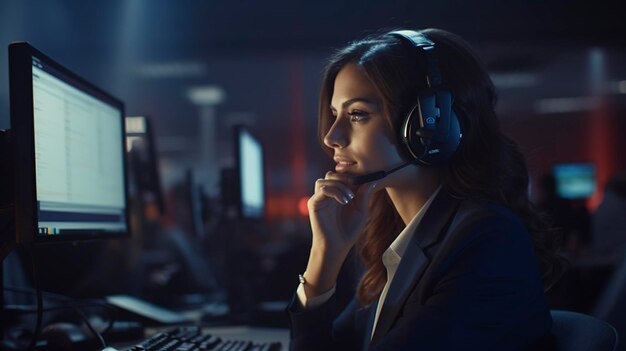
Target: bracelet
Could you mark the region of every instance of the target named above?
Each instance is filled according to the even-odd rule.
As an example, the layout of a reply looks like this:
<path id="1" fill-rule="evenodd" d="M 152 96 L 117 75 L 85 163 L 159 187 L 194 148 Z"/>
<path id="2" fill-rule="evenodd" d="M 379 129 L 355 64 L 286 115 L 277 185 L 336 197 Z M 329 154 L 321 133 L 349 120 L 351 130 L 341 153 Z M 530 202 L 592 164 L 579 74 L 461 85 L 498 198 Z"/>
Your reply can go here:
<path id="1" fill-rule="evenodd" d="M 306 283 L 306 281 L 303 275 L 304 274 L 298 274 L 298 279 L 300 283 L 300 284 L 305 285 Z"/>

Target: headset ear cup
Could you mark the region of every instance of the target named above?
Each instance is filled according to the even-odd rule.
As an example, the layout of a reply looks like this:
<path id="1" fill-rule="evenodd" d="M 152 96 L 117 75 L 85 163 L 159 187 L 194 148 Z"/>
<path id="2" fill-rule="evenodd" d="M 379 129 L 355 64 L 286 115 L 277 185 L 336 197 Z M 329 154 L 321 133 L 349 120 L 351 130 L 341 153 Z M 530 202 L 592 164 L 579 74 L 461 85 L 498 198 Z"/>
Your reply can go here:
<path id="1" fill-rule="evenodd" d="M 401 129 L 401 140 L 408 157 L 420 164 L 428 166 L 435 165 L 442 165 L 447 163 L 457 149 L 462 135 L 459 119 L 452 107 L 453 94 L 447 89 L 430 89 L 420 93 L 417 103 L 407 115 Z"/>

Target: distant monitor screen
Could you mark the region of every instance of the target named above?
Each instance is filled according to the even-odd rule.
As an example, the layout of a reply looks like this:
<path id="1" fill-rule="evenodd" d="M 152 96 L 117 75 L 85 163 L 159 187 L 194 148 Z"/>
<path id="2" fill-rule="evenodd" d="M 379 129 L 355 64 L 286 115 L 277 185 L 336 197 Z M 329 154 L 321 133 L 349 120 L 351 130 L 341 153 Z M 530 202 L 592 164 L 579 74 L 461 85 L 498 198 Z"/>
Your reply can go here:
<path id="1" fill-rule="evenodd" d="M 142 135 L 147 133 L 147 119 L 143 116 L 128 116 L 125 118 L 126 132 L 127 135 Z M 132 145 L 129 145 L 129 149 L 130 147 Z"/>
<path id="2" fill-rule="evenodd" d="M 130 170 L 129 179 L 131 196 L 140 197 L 145 205 L 150 204 L 154 204 L 161 214 L 165 214 L 165 207 L 158 168 L 158 162 L 154 140 L 150 121 L 148 116 L 128 116 L 125 118 L 126 132 L 126 149 L 129 159 Z"/>
<path id="3" fill-rule="evenodd" d="M 99 236 L 107 234 L 126 234 L 128 230 L 125 172 L 123 104 L 78 77 L 31 47 L 24 44 L 31 54 L 31 85 L 15 81 L 15 85 L 32 87 L 32 110 L 24 109 L 28 104 L 17 102 L 12 112 L 18 134 L 26 135 L 32 133 L 32 145 L 21 145 L 24 141 L 17 140 L 17 147 L 27 150 L 32 146 L 34 157 L 34 198 L 35 208 L 32 214 L 36 229 L 35 237 L 67 236 Z M 13 71 L 16 80 L 27 76 Z M 31 186 L 26 179 L 20 186 L 25 187 Z M 32 132 L 24 131 L 32 126 Z M 28 171 L 30 165 L 23 168 Z"/>
<path id="4" fill-rule="evenodd" d="M 583 199 L 592 196 L 595 191 L 596 185 L 596 178 L 594 165 L 590 163 L 571 163 L 569 164 L 559 164 L 554 166 L 553 173 L 556 183 L 556 189 L 559 196 L 568 199 Z"/>
<path id="5" fill-rule="evenodd" d="M 239 171 L 241 198 L 241 210 L 243 217 L 261 218 L 264 214 L 264 205 L 265 201 L 264 184 L 263 152 L 261 142 L 248 131 L 248 130 L 241 128 L 238 133 L 239 153 L 238 157 L 239 161 Z"/>

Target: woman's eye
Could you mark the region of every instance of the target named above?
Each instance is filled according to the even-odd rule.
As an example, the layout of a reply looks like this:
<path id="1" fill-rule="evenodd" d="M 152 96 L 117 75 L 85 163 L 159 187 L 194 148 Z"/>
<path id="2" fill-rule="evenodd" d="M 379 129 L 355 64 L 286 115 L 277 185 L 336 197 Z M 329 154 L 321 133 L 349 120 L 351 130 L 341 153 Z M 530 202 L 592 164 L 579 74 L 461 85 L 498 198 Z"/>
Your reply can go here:
<path id="1" fill-rule="evenodd" d="M 368 117 L 368 113 L 363 111 L 358 110 L 354 110 L 348 113 L 349 117 L 350 115 L 350 120 L 353 122 L 360 122 L 364 120 Z"/>

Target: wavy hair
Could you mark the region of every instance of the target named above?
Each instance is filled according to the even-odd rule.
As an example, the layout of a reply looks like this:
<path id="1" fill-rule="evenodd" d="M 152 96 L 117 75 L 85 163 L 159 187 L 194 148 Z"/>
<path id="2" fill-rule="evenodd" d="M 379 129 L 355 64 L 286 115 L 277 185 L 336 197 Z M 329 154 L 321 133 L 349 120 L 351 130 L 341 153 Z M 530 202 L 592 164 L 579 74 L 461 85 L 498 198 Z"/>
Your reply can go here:
<path id="1" fill-rule="evenodd" d="M 455 34 L 439 29 L 427 29 L 418 31 L 435 43 L 435 53 L 444 85 L 454 93 L 454 106 L 462 127 L 463 137 L 458 149 L 448 164 L 441 168 L 443 189 L 455 198 L 488 200 L 501 204 L 511 209 L 524 221 L 533 241 L 546 291 L 551 287 L 562 273 L 564 263 L 554 252 L 556 245 L 554 232 L 549 226 L 547 219 L 535 209 L 528 196 L 528 172 L 525 160 L 515 143 L 502 133 L 495 110 L 497 99 L 494 86 L 484 66 L 467 42 Z M 323 139 L 329 130 L 334 119 L 329 107 L 332 98 L 335 78 L 341 69 L 349 63 L 354 63 L 363 68 L 366 74 L 383 98 L 385 114 L 393 130 L 399 135 L 399 124 L 415 103 L 418 91 L 426 88 L 426 71 L 425 62 L 416 48 L 406 40 L 379 33 L 351 43 L 335 53 L 325 67 L 320 95 L 318 133 L 320 143 L 325 150 L 332 154 L 332 149 L 323 143 Z M 357 289 L 357 297 L 361 305 L 367 305 L 377 300 L 386 282 L 386 271 L 381 259 L 382 255 L 405 225 L 385 192 L 377 192 L 370 203 L 370 216 L 357 248 L 366 269 Z"/>

